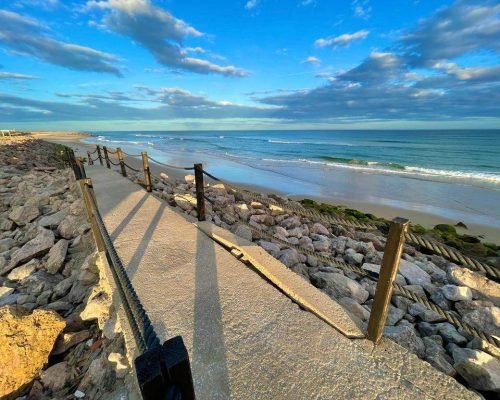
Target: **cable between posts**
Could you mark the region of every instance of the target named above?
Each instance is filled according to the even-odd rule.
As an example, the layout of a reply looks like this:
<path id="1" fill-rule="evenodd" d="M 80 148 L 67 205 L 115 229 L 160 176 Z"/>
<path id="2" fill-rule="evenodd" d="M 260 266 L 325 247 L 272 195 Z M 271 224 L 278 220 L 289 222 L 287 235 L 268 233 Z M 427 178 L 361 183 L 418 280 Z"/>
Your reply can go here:
<path id="1" fill-rule="evenodd" d="M 155 163 L 169 168 L 183 170 L 194 170 L 194 167 L 184 167 L 163 163 L 155 159 L 148 155 L 148 158 Z"/>

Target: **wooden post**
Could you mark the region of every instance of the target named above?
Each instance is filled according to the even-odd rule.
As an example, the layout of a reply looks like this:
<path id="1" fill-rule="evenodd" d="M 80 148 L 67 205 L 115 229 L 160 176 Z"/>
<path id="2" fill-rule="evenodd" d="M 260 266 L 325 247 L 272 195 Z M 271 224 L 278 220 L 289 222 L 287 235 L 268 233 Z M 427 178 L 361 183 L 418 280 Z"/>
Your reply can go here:
<path id="1" fill-rule="evenodd" d="M 121 148 L 118 147 L 117 150 L 117 154 L 119 161 L 121 169 L 122 174 L 125 178 L 127 175 L 124 160 L 123 153 L 121 149 Z"/>
<path id="2" fill-rule="evenodd" d="M 93 196 L 95 201 L 95 195 L 92 184 L 91 179 L 87 178 L 79 181 L 87 214 L 88 220 L 91 225 L 91 227 L 98 251 L 100 252 L 104 251 L 104 242 L 99 229 L 97 223 L 95 216 L 96 211 L 93 207 L 92 202 L 89 196 Z"/>
<path id="3" fill-rule="evenodd" d="M 98 144 L 97 146 L 97 150 L 98 156 L 100 163 L 101 166 L 103 166 L 103 162 L 101 152 L 100 146 Z"/>
<path id="4" fill-rule="evenodd" d="M 197 207 L 198 221 L 205 221 L 206 219 L 205 207 L 204 184 L 203 169 L 202 164 L 194 164 L 195 179 L 196 191 L 197 203 Z"/>
<path id="5" fill-rule="evenodd" d="M 87 150 L 88 160 L 88 165 L 93 165 L 93 163 L 90 152 L 88 151 Z"/>
<path id="6" fill-rule="evenodd" d="M 104 154 L 105 159 L 107 168 L 110 169 L 111 167 L 109 159 L 109 156 L 107 151 L 107 147 L 105 146 L 103 146 Z"/>
<path id="7" fill-rule="evenodd" d="M 141 154 L 143 165 L 144 176 L 146 188 L 147 192 L 152 192 L 152 188 L 150 172 L 149 167 L 147 152 L 141 152 Z"/>
<path id="8" fill-rule="evenodd" d="M 380 271 L 373 304 L 371 310 L 368 326 L 368 334 L 367 338 L 373 342 L 378 343 L 382 336 L 392 295 L 393 287 L 393 283 L 396 277 L 403 248 L 405 239 L 405 235 L 410 222 L 406 219 L 397 217 L 391 222 Z"/>

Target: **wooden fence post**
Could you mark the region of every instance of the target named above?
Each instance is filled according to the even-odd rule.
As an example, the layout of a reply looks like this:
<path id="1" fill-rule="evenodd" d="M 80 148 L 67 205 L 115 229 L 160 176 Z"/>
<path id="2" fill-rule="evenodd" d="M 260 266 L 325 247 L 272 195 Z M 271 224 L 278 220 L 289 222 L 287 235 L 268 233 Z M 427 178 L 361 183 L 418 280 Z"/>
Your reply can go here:
<path id="1" fill-rule="evenodd" d="M 405 235 L 410 222 L 406 219 L 397 217 L 391 222 L 383 257 L 382 263 L 376 288 L 374 300 L 371 310 L 368 326 L 368 334 L 367 338 L 373 342 L 378 343 L 382 336 L 392 295 L 393 287 L 393 283 L 396 277 L 403 248 L 405 239 Z"/>
<path id="2" fill-rule="evenodd" d="M 127 175 L 124 160 L 123 153 L 121 149 L 121 148 L 118 147 L 117 150 L 117 154 L 119 161 L 121 169 L 122 174 L 125 178 Z"/>
<path id="3" fill-rule="evenodd" d="M 198 221 L 205 221 L 206 219 L 205 201 L 204 188 L 204 184 L 203 169 L 202 164 L 194 164 L 195 182 L 196 187 L 197 207 Z"/>
<path id="4" fill-rule="evenodd" d="M 91 179 L 87 178 L 79 181 L 87 214 L 88 220 L 91 225 L 91 227 L 98 251 L 100 252 L 104 251 L 104 242 L 99 229 L 97 223 L 95 216 L 96 210 L 93 209 L 92 202 L 88 196 L 93 196 L 95 201 L 95 194 L 93 188 Z"/>
<path id="5" fill-rule="evenodd" d="M 146 188 L 147 192 L 152 192 L 152 188 L 150 172 L 148 160 L 147 152 L 141 152 L 141 154 L 143 165 L 144 176 Z"/>
<path id="6" fill-rule="evenodd" d="M 93 161 L 91 157 L 91 155 L 89 151 L 87 151 L 88 159 L 88 165 L 93 165 Z"/>
<path id="7" fill-rule="evenodd" d="M 105 146 L 103 146 L 105 160 L 106 162 L 107 168 L 110 169 L 111 167 L 109 159 L 108 150 L 107 152 L 107 147 Z"/>
<path id="8" fill-rule="evenodd" d="M 99 161 L 101 166 L 103 166 L 103 162 L 101 153 L 101 149 L 99 145 L 97 145 L 97 150 Z"/>

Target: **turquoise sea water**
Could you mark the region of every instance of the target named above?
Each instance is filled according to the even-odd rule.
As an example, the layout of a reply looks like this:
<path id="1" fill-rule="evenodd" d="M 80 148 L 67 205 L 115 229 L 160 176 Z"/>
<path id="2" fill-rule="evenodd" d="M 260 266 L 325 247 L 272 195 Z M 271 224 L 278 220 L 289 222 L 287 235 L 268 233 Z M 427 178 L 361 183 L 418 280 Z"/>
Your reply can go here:
<path id="1" fill-rule="evenodd" d="M 96 137 L 88 141 L 115 147 L 147 149 L 158 156 L 187 153 L 191 155 L 201 153 L 227 159 L 256 168 L 278 170 L 282 173 L 286 170 L 301 171 L 299 175 L 306 179 L 309 170 L 312 176 L 319 168 L 323 171 L 338 168 L 403 176 L 500 189 L 500 130 L 443 130 L 357 131 L 233 131 L 161 132 L 157 131 L 95 132 Z"/>

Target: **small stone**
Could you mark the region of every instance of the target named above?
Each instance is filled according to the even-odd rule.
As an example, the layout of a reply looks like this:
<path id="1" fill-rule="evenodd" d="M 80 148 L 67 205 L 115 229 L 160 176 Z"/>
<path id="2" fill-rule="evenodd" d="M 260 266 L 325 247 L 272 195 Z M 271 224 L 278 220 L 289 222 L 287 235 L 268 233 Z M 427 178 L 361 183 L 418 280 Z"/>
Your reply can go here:
<path id="1" fill-rule="evenodd" d="M 0 287 L 0 299 L 8 296 L 12 293 L 14 292 L 14 288 L 6 287 Z"/>
<path id="2" fill-rule="evenodd" d="M 24 206 L 19 206 L 15 207 L 9 215 L 8 218 L 13 221 L 19 226 L 23 226 L 32 221 L 36 219 L 40 214 L 38 207 L 33 205 L 26 205 Z"/>
<path id="3" fill-rule="evenodd" d="M 424 313 L 427 309 L 423 304 L 417 303 L 411 303 L 413 304 L 409 305 L 408 310 L 409 314 L 413 316 L 419 316 L 419 315 Z"/>
<path id="4" fill-rule="evenodd" d="M 457 286 L 448 284 L 450 285 L 445 285 L 440 289 L 445 297 L 449 300 L 454 301 L 461 301 L 472 300 L 472 292 L 470 288 L 463 286 Z"/>
<path id="5" fill-rule="evenodd" d="M 407 260 L 401 259 L 399 266 L 399 273 L 404 276 L 405 279 L 412 285 L 422 285 L 426 283 L 431 283 L 431 276 L 415 264 Z"/>
<path id="6" fill-rule="evenodd" d="M 454 343 L 458 345 L 463 346 L 467 343 L 467 339 L 464 336 L 460 335 L 454 326 L 447 322 L 437 324 L 438 332 L 443 338 L 447 343 Z"/>
<path id="7" fill-rule="evenodd" d="M 14 281 L 19 281 L 24 279 L 29 276 L 36 270 L 38 263 L 36 260 L 31 260 L 31 261 L 12 270 L 7 276 L 8 279 Z"/>
<path id="8" fill-rule="evenodd" d="M 117 320 L 114 318 L 112 318 L 105 321 L 102 331 L 103 337 L 105 337 L 108 339 L 113 340 L 119 332 L 118 327 Z"/>
<path id="9" fill-rule="evenodd" d="M 65 361 L 56 364 L 41 372 L 40 376 L 42 384 L 47 388 L 53 391 L 57 391 L 63 388 L 68 378 L 68 365 Z"/>
<path id="10" fill-rule="evenodd" d="M 47 228 L 53 228 L 53 229 L 57 228 L 66 217 L 69 213 L 69 208 L 65 208 L 53 214 L 42 217 L 41 219 L 37 221 L 38 225 Z"/>
<path id="11" fill-rule="evenodd" d="M 329 250 L 331 245 L 331 243 L 327 236 L 320 235 L 316 235 L 316 237 L 312 244 L 313 244 L 314 249 L 319 252 L 324 252 Z"/>
<path id="12" fill-rule="evenodd" d="M 58 355 L 64 353 L 72 347 L 88 339 L 91 335 L 90 330 L 85 330 L 77 332 L 71 333 L 66 333 L 59 337 L 51 353 L 52 356 Z"/>
<path id="13" fill-rule="evenodd" d="M 281 250 L 280 246 L 274 243 L 265 241 L 261 241 L 260 244 L 260 245 L 262 248 L 273 256 L 277 258 L 278 257 Z"/>
<path id="14" fill-rule="evenodd" d="M 80 399 L 85 397 L 85 393 L 79 390 L 77 390 L 74 392 L 74 396 L 79 399 Z"/>
<path id="15" fill-rule="evenodd" d="M 351 314 L 362 321 L 368 321 L 370 316 L 370 312 L 356 301 L 349 297 L 343 297 L 339 299 L 339 303 Z"/>
<path id="16" fill-rule="evenodd" d="M 285 249 L 281 251 L 280 252 L 278 258 L 280 261 L 288 267 L 291 267 L 300 262 L 298 252 L 294 249 Z"/>
<path id="17" fill-rule="evenodd" d="M 427 297 L 423 289 L 420 285 L 405 285 L 404 288 L 411 291 L 420 297 L 427 299 Z"/>
<path id="18" fill-rule="evenodd" d="M 369 293 L 356 281 L 338 273 L 318 272 L 311 276 L 311 281 L 317 288 L 324 289 L 330 295 L 336 297 L 334 298 L 348 297 L 352 298 L 362 305 L 369 297 Z"/>
<path id="19" fill-rule="evenodd" d="M 397 324 L 404 316 L 405 312 L 396 307 L 389 305 L 389 308 L 387 317 L 385 325 L 388 326 L 393 326 Z"/>
<path id="20" fill-rule="evenodd" d="M 478 350 L 466 349 L 455 349 L 453 352 L 454 365 L 453 366 L 457 371 L 467 382 L 470 386 L 478 390 L 500 392 L 500 361 L 488 354 Z"/>
<path id="21" fill-rule="evenodd" d="M 399 325 L 397 326 L 386 326 L 384 329 L 384 335 L 390 338 L 399 344 L 407 349 L 411 352 L 416 353 L 419 357 L 423 357 L 425 354 L 425 346 L 422 340 L 418 335 L 415 330 L 411 325 Z"/>
<path id="22" fill-rule="evenodd" d="M 327 236 L 331 233 L 329 231 L 326 227 L 319 223 L 314 223 L 311 229 L 311 233 L 314 233 Z"/>
<path id="23" fill-rule="evenodd" d="M 431 310 L 425 310 L 425 311 L 417 316 L 426 322 L 439 322 L 446 321 L 446 318 Z"/>
<path id="24" fill-rule="evenodd" d="M 238 226 L 235 232 L 236 235 L 241 237 L 249 241 L 252 241 L 253 237 L 252 230 L 247 226 L 242 224 Z"/>

